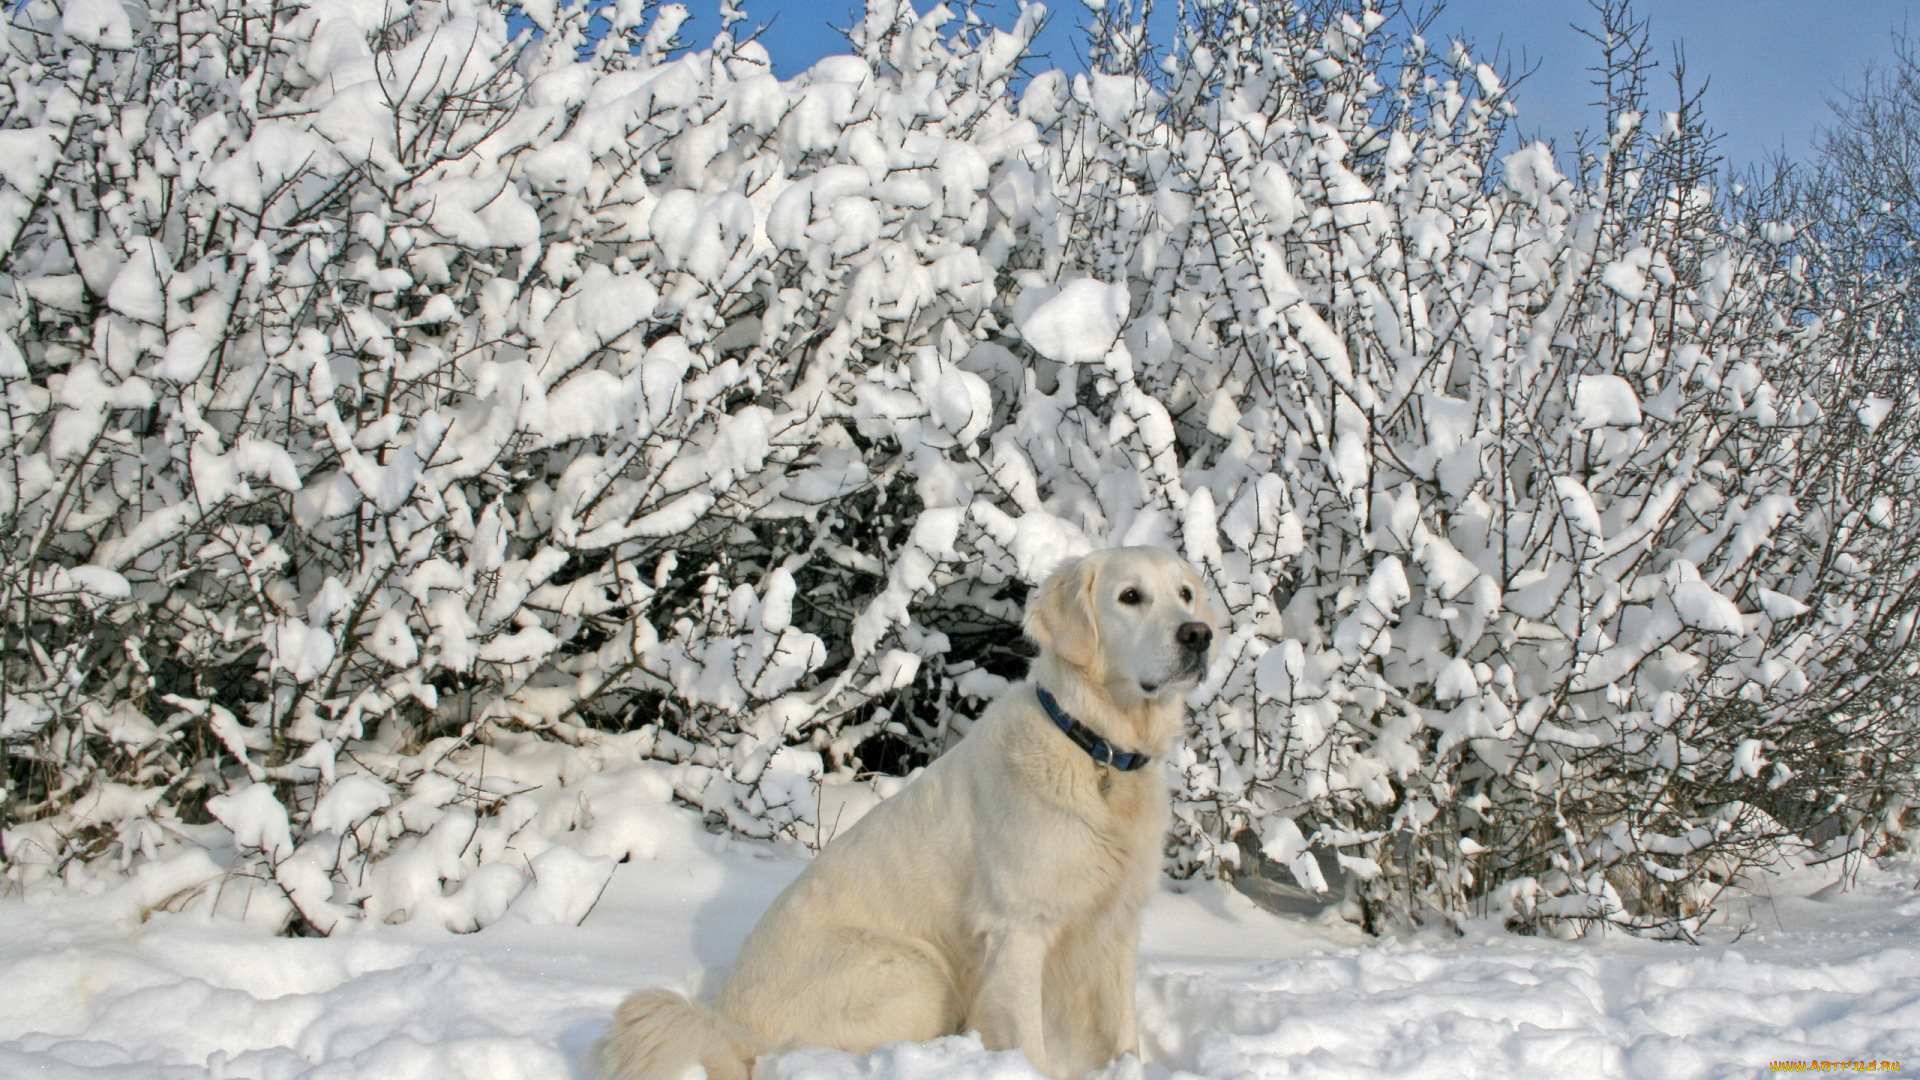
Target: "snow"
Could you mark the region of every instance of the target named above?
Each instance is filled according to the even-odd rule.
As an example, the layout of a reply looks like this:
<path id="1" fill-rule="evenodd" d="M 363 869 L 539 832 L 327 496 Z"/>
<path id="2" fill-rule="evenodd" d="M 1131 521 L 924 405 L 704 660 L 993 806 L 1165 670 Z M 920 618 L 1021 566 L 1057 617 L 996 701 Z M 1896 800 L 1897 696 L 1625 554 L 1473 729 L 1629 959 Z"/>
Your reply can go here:
<path id="1" fill-rule="evenodd" d="M 485 178 L 459 177 L 419 186 L 411 208 L 424 212 L 432 229 L 449 240 L 469 248 L 538 246 L 540 234 L 536 209 L 520 198 L 504 176 Z"/>
<path id="2" fill-rule="evenodd" d="M 1870 432 L 1876 430 L 1886 417 L 1891 413 L 1894 402 L 1890 399 L 1876 395 L 1870 395 L 1856 409 L 1856 414 L 1861 422 Z"/>
<path id="3" fill-rule="evenodd" d="M 1311 851 L 1309 842 L 1292 819 L 1278 818 L 1271 821 L 1262 840 L 1262 851 L 1270 859 L 1285 866 L 1301 886 L 1313 892 L 1324 893 L 1329 890 L 1317 858 Z"/>
<path id="4" fill-rule="evenodd" d="M 1734 765 L 1729 775 L 1729 780 L 1736 780 L 1742 777 L 1758 777 L 1768 763 L 1763 755 L 1763 744 L 1760 740 L 1750 739 L 1742 741 L 1736 749 Z"/>
<path id="5" fill-rule="evenodd" d="M 205 367 L 213 347 L 212 343 L 197 330 L 191 327 L 185 327 L 170 334 L 165 351 L 151 373 L 154 377 L 180 383 L 191 383 L 198 379 Z"/>
<path id="6" fill-rule="evenodd" d="M 923 397 L 928 403 L 931 416 L 961 446 L 971 445 L 990 425 L 993 414 L 990 388 L 986 381 L 976 374 L 954 367 L 947 367 L 928 380 L 923 389 Z"/>
<path id="7" fill-rule="evenodd" d="M 19 191 L 36 197 L 43 189 L 48 173 L 58 158 L 60 135 L 58 130 L 45 127 L 30 127 L 0 131 L 0 180 Z"/>
<path id="8" fill-rule="evenodd" d="M 1811 610 L 1807 604 L 1790 596 L 1768 589 L 1763 588 L 1758 591 L 1763 609 L 1769 617 L 1775 620 L 1784 620 L 1805 614 Z"/>
<path id="9" fill-rule="evenodd" d="M 140 238 L 130 244 L 130 256 L 121 267 L 108 290 L 106 298 L 110 307 L 132 319 L 155 324 L 162 322 L 166 315 L 165 282 L 171 271 L 165 249 L 150 239 Z"/>
<path id="10" fill-rule="evenodd" d="M 710 994 L 761 910 L 804 865 L 804 849 L 725 839 L 702 831 L 692 811 L 650 809 L 634 822 L 652 831 L 650 851 L 623 864 L 558 846 L 532 861 L 536 884 L 512 903 L 512 915 L 470 935 L 410 923 L 324 938 L 273 938 L 257 924 L 165 910 L 167 899 L 218 874 L 203 852 L 146 867 L 129 882 L 101 893 L 0 899 L 0 1075 L 99 1080 L 154 1078 L 559 1080 L 585 1075 L 586 1052 L 627 990 L 657 984 Z M 1268 1077 L 1369 1080 L 1380 1076 L 1688 1080 L 1759 1074 L 1771 1060 L 1909 1060 L 1920 1050 L 1920 865 L 1909 860 L 1885 870 L 1866 864 L 1852 890 L 1836 887 L 1837 865 L 1771 876 L 1699 945 L 1620 938 L 1569 941 L 1521 937 L 1476 924 L 1462 937 L 1429 933 L 1374 940 L 1343 923 L 1310 924 L 1272 916 L 1218 882 L 1165 883 L 1147 909 L 1137 996 L 1146 1062 L 1116 1065 L 1109 1080 Z M 968 1035 L 856 1054 L 806 1048 L 763 1063 L 766 1080 L 1034 1080 L 1020 1054 L 988 1051 Z M 223 804 L 260 802 L 263 812 L 271 789 L 258 784 Z"/>
<path id="11" fill-rule="evenodd" d="M 278 666 L 299 682 L 309 682 L 323 674 L 334 659 L 334 639 L 320 628 L 310 626 L 301 619 L 289 617 L 269 626 L 261 641 Z"/>
<path id="12" fill-rule="evenodd" d="M 1705 582 L 1696 579 L 1680 582 L 1673 587 L 1672 599 L 1682 624 L 1705 632 L 1736 635 L 1745 632 L 1745 618 L 1734 603 Z"/>
<path id="13" fill-rule="evenodd" d="M 1601 274 L 1603 283 L 1624 299 L 1632 301 L 1643 299 L 1647 291 L 1647 273 L 1654 257 L 1651 249 L 1642 247 L 1626 253 L 1623 257 L 1607 266 Z"/>
<path id="14" fill-rule="evenodd" d="M 1606 427 L 1630 427 L 1639 425 L 1642 419 L 1639 399 L 1631 385 L 1626 379 L 1615 375 L 1585 375 L 1577 380 L 1574 398 L 1574 413 L 1580 430 L 1586 431 Z"/>
<path id="15" fill-rule="evenodd" d="M 1090 278 L 1075 278 L 1063 284 L 1058 292 L 1043 301 L 1018 323 L 1022 337 L 1043 356 L 1060 363 L 1089 364 L 1101 361 L 1115 344 L 1128 311 L 1127 288 L 1122 284 L 1109 284 Z"/>
<path id="16" fill-rule="evenodd" d="M 231 831 L 236 845 L 260 850 L 276 860 L 283 858 L 293 850 L 289 821 L 285 809 L 275 796 L 272 786 L 264 783 L 253 783 L 232 794 L 216 796 L 207 801 L 207 812 Z"/>
<path id="17" fill-rule="evenodd" d="M 513 634 L 497 637 L 480 648 L 478 655 L 481 660 L 498 663 L 521 663 L 542 657 L 552 652 L 560 644 L 553 634 L 539 627 L 526 627 Z"/>
<path id="18" fill-rule="evenodd" d="M 62 29 L 77 41 L 107 49 L 126 49 L 133 45 L 133 31 L 129 15 L 121 0 L 66 0 L 62 12 Z"/>
<path id="19" fill-rule="evenodd" d="M 62 573 L 57 571 L 54 577 L 56 590 L 63 576 L 70 587 L 105 599 L 124 599 L 131 595 L 131 586 L 124 576 L 108 568 L 93 566 L 81 566 Z"/>
<path id="20" fill-rule="evenodd" d="M 584 855 L 570 848 L 556 846 L 534 858 L 529 867 L 535 883 L 507 910 L 512 914 L 535 926 L 573 926 L 581 922 L 597 903 L 616 865 L 609 857 Z"/>
<path id="21" fill-rule="evenodd" d="M 384 784 L 365 776 L 350 775 L 339 778 L 316 803 L 311 812 L 310 823 L 315 832 L 344 834 L 375 812 L 391 804 L 391 794 Z"/>
<path id="22" fill-rule="evenodd" d="M 0 379 L 15 379 L 27 377 L 28 371 L 24 355 L 10 334 L 0 334 Z M 4 154 L 4 149 L 0 149 L 0 154 Z"/>
<path id="23" fill-rule="evenodd" d="M 35 699 L 20 695 L 11 695 L 5 703 L 4 712 L 0 712 L 0 738 L 11 739 L 24 738 L 33 734 L 53 718 L 53 712 Z"/>

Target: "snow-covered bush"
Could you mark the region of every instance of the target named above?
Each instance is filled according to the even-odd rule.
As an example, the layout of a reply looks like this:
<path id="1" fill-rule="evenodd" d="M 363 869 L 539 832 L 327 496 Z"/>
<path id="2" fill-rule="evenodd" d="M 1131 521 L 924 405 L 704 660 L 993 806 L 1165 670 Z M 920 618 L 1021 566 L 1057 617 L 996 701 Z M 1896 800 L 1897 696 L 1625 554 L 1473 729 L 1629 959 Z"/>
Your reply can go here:
<path id="1" fill-rule="evenodd" d="M 512 845 L 471 843 L 473 814 L 526 824 L 485 753 L 516 729 L 579 745 L 638 728 L 643 754 L 682 762 L 679 794 L 751 835 L 782 833 L 811 817 L 823 749 L 842 762 L 948 643 L 909 625 L 907 607 L 951 550 L 960 515 L 917 493 L 903 463 L 972 447 L 991 420 L 987 383 L 957 367 L 996 296 L 984 255 L 990 169 L 1037 138 L 1007 88 L 1040 8 L 1006 31 L 878 11 L 855 35 L 866 58 L 836 57 L 783 86 L 758 45 L 723 33 L 708 51 L 675 56 L 683 7 L 350 3 L 262 6 L 74 0 L 15 8 L 7 53 L 6 284 L 10 550 L 5 564 L 8 877 L 25 884 L 155 857 L 217 820 L 240 848 L 234 873 L 279 881 L 311 928 L 419 910 L 381 894 L 383 865 L 432 847 L 448 889 L 486 860 L 514 865 Z M 444 809 L 463 803 L 467 827 L 440 837 Z M 539 29 L 508 40 L 515 12 Z"/>
<path id="2" fill-rule="evenodd" d="M 1176 403 L 1187 380 L 1194 433 L 1187 454 L 1186 550 L 1214 565 L 1244 652 L 1194 733 L 1186 812 L 1198 837 L 1221 837 L 1241 813 L 1258 823 L 1270 854 L 1296 859 L 1310 836 L 1337 848 L 1377 916 L 1494 910 L 1528 921 L 1597 919 L 1683 932 L 1745 861 L 1770 855 L 1787 832 L 1833 821 L 1866 837 L 1914 780 L 1911 706 L 1914 428 L 1884 418 L 1912 406 L 1912 388 L 1882 387 L 1889 365 L 1862 368 L 1846 310 L 1812 318 L 1800 263 L 1720 221 L 1695 101 L 1651 121 L 1643 114 L 1642 45 L 1617 7 L 1603 33 L 1612 87 L 1604 135 L 1571 183 L 1539 145 L 1491 162 L 1505 97 L 1496 74 L 1456 48 L 1439 64 L 1412 39 L 1394 71 L 1380 63 L 1374 17 L 1330 13 L 1312 29 L 1232 8 L 1202 28 L 1169 102 L 1171 161 L 1192 206 L 1182 250 L 1159 258 L 1173 346 L 1160 383 Z M 1268 504 L 1282 522 L 1268 542 L 1255 525 Z"/>
<path id="3" fill-rule="evenodd" d="M 1509 105 L 1497 74 L 1456 46 L 1443 57 L 1362 4 L 1200 6 L 1163 66 L 1117 4 L 1093 28 L 1094 74 L 1020 71 L 1043 9 L 1028 5 L 1011 27 L 874 0 L 852 48 L 783 84 L 734 19 L 706 51 L 680 51 L 678 5 L 610 4 L 32 0 L 11 15 L 0 151 L 0 371 L 10 420 L 1 482 L 6 877 L 24 888 L 165 861 L 172 850 L 211 847 L 314 931 L 420 916 L 467 929 L 505 912 L 567 831 L 585 833 L 616 796 L 588 775 L 640 756 L 671 762 L 673 794 L 742 834 L 811 836 L 819 784 L 926 761 L 1022 666 L 1017 624 L 1025 593 L 1060 557 L 1107 543 L 1169 544 L 1204 566 L 1231 623 L 1180 755 L 1176 873 L 1231 865 L 1243 829 L 1310 878 L 1309 839 L 1337 848 L 1372 922 L 1478 911 L 1684 929 L 1735 869 L 1786 833 L 1845 812 L 1862 827 L 1912 778 L 1904 686 L 1911 661 L 1912 389 L 1860 399 L 1847 313 L 1811 319 L 1799 263 L 1720 222 L 1691 115 L 1643 125 L 1634 66 L 1623 61 L 1607 137 L 1576 183 L 1538 145 L 1494 161 Z M 632 856 L 637 840 L 562 843 L 579 858 Z M 552 875 L 592 876 L 556 855 Z"/>
<path id="4" fill-rule="evenodd" d="M 1911 39 L 1896 43 L 1897 62 L 1886 70 L 1870 71 L 1860 90 L 1843 101 L 1808 162 L 1779 162 L 1743 178 L 1734 210 L 1755 236 L 1785 252 L 1803 286 L 1781 298 L 1795 322 L 1826 324 L 1823 355 L 1802 377 L 1825 382 L 1819 394 L 1842 403 L 1838 424 L 1806 485 L 1825 501 L 1824 519 L 1887 526 L 1889 515 L 1900 515 L 1871 558 L 1894 579 L 1877 584 L 1894 598 L 1868 651 L 1854 661 L 1859 673 L 1875 675 L 1858 693 L 1899 711 L 1915 676 L 1906 647 L 1912 618 L 1907 580 L 1920 554 L 1910 515 L 1915 485 L 1916 380 L 1920 380 L 1915 327 L 1920 320 L 1915 239 L 1920 236 L 1920 197 L 1906 178 L 1920 144 L 1920 55 Z M 1910 843 L 1915 812 L 1912 774 L 1914 727 L 1908 724 L 1828 737 L 1827 768 L 1847 779 L 1825 785 L 1852 800 L 1848 813 L 1827 818 L 1826 829 L 1842 824 L 1865 828 L 1864 842 Z M 1782 818 L 1804 826 L 1807 812 L 1822 808 L 1805 800 Z"/>

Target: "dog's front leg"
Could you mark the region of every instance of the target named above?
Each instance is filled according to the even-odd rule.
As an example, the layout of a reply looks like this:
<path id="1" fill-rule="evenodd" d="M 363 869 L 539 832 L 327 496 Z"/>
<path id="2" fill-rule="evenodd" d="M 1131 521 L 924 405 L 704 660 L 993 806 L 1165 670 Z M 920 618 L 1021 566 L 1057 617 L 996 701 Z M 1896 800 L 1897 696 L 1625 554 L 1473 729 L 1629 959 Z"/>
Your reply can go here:
<path id="1" fill-rule="evenodd" d="M 1017 1049 L 1023 1051 L 1038 1071 L 1052 1076 L 1046 1052 L 1042 988 L 1043 971 L 1052 935 L 1041 925 L 1014 922 L 988 931 L 982 976 L 968 1019 L 969 1026 L 979 1032 L 986 1047 L 997 1050 Z"/>
<path id="2" fill-rule="evenodd" d="M 1122 914 L 1106 917 L 1104 912 L 1087 923 L 1064 930 L 1048 960 L 1043 990 L 1048 1018 L 1048 1046 L 1054 1067 L 1064 1074 L 1081 1075 L 1101 1069 L 1129 1053 L 1138 1054 L 1139 1044 L 1135 1006 L 1136 918 Z"/>
<path id="3" fill-rule="evenodd" d="M 1130 1053 L 1137 1056 L 1140 1052 L 1136 1010 L 1137 933 L 1131 926 L 1122 925 L 1112 928 L 1096 954 L 1088 974 L 1093 981 L 1092 989 L 1094 1028 L 1107 1043 L 1099 1049 L 1105 1052 L 1105 1061 L 1112 1061 Z"/>

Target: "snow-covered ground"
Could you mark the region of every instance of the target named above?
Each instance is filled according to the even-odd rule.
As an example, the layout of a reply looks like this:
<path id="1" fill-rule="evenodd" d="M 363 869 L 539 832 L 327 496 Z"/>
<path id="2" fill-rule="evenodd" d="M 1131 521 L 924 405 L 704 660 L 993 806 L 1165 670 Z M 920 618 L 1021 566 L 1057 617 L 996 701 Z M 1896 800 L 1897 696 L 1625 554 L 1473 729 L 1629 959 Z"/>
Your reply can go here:
<path id="1" fill-rule="evenodd" d="M 1224 1078 L 1643 1077 L 1653 1080 L 1762 1076 L 1773 1059 L 1892 1059 L 1920 1069 L 1920 898 L 1913 866 L 1866 870 L 1855 887 L 1809 896 L 1827 879 L 1811 871 L 1772 880 L 1750 913 L 1754 928 L 1734 944 L 1687 945 L 1618 939 L 1566 942 L 1493 933 L 1383 941 L 1272 917 L 1214 882 L 1160 894 L 1148 914 L 1139 990 L 1147 1063 L 1121 1065 L 1114 1080 L 1193 1075 Z M 583 926 L 536 926 L 511 917 L 468 936 L 406 924 L 330 939 L 279 939 L 242 923 L 160 912 L 139 920 L 131 892 L 0 901 L 0 1077 L 442 1080 L 538 1080 L 587 1076 L 582 1057 L 627 989 L 656 982 L 697 990 L 725 968 L 756 915 L 804 863 L 795 852 L 730 842 L 702 831 L 691 813 L 662 806 L 652 821 L 655 856 L 621 865 Z M 810 1050 L 767 1063 L 766 1080 L 1017 1080 L 1034 1076 L 1022 1058 L 959 1038 L 886 1048 L 867 1058 Z"/>

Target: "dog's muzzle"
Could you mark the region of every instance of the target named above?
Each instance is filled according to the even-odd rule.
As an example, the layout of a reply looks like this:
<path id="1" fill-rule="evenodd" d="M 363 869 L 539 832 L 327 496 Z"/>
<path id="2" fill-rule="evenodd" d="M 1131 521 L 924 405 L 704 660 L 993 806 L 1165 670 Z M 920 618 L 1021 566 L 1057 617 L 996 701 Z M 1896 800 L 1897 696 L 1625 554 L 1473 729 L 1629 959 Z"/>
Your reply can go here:
<path id="1" fill-rule="evenodd" d="M 1203 622 L 1190 621 L 1180 625 L 1176 630 L 1174 636 L 1178 650 L 1179 664 L 1176 674 L 1165 682 L 1180 682 L 1191 679 L 1197 681 L 1204 676 L 1208 663 L 1210 647 L 1214 636 L 1211 628 Z M 1149 693 L 1155 692 L 1162 684 L 1150 684 L 1142 681 L 1142 688 Z"/>

